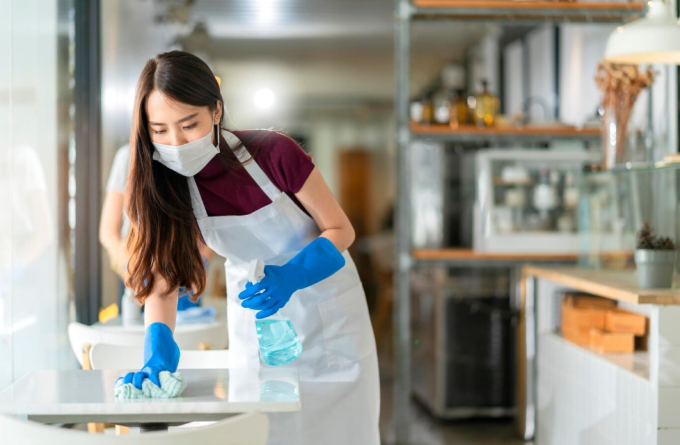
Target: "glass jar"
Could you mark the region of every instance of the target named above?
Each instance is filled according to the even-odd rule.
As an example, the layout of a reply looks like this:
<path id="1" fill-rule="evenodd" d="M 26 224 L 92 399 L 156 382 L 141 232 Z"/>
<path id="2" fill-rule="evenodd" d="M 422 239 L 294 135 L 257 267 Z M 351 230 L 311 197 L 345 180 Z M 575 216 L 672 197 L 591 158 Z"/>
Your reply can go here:
<path id="1" fill-rule="evenodd" d="M 431 125 L 434 121 L 434 109 L 433 102 L 431 96 L 425 96 L 422 101 L 422 117 L 421 124 L 426 125 Z"/>
<path id="2" fill-rule="evenodd" d="M 449 115 L 451 128 L 457 128 L 469 123 L 469 112 L 467 100 L 463 89 L 456 89 L 451 98 L 451 103 Z"/>
<path id="3" fill-rule="evenodd" d="M 499 102 L 497 97 L 489 92 L 488 87 L 488 82 L 485 80 L 482 81 L 482 91 L 475 96 L 475 122 L 477 126 L 484 126 L 489 127 L 494 125 L 496 116 L 498 112 L 498 108 Z"/>

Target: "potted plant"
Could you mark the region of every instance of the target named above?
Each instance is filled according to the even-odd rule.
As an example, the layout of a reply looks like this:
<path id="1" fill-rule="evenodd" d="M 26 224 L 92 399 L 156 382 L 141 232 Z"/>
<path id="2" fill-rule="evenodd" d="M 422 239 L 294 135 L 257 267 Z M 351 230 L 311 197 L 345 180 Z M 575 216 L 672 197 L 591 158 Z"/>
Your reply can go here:
<path id="1" fill-rule="evenodd" d="M 676 258 L 676 248 L 674 243 L 670 238 L 664 237 L 656 237 L 647 223 L 645 223 L 637 235 L 637 248 L 635 254 L 635 262 L 637 267 L 638 275 L 639 287 L 643 289 L 649 289 L 668 288 L 672 286 L 673 276 Z"/>

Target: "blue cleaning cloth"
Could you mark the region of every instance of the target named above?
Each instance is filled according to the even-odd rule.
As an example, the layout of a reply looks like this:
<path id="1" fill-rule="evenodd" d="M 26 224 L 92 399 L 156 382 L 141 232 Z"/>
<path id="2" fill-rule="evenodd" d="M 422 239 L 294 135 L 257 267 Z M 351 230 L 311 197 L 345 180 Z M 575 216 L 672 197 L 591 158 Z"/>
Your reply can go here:
<path id="1" fill-rule="evenodd" d="M 161 386 L 158 386 L 149 379 L 144 379 L 141 390 L 130 383 L 125 383 L 121 380 L 118 380 L 114 388 L 114 394 L 117 399 L 133 399 L 156 398 L 171 398 L 180 396 L 187 385 L 180 372 L 171 373 L 167 371 L 161 371 L 158 376 Z"/>

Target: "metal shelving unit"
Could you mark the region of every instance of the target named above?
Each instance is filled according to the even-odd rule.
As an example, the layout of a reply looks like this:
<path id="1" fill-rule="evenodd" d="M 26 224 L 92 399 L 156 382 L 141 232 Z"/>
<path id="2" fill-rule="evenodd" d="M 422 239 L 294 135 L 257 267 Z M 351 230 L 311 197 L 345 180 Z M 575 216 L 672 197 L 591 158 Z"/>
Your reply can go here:
<path id="1" fill-rule="evenodd" d="M 502 130 L 497 129 L 483 130 L 469 128 L 459 131 L 433 126 L 426 128 L 411 125 L 408 119 L 411 39 L 411 22 L 421 20 L 511 21 L 518 24 L 573 23 L 622 23 L 639 17 L 644 13 L 645 2 L 583 2 L 487 0 L 395 0 L 395 71 L 396 83 L 395 102 L 397 122 L 397 204 L 395 217 L 397 224 L 397 272 L 394 279 L 397 292 L 394 306 L 395 360 L 393 420 L 395 439 L 398 444 L 410 444 L 411 352 L 410 271 L 419 264 L 432 263 L 445 266 L 462 265 L 481 267 L 499 265 L 517 266 L 520 260 L 509 258 L 484 258 L 471 254 L 459 255 L 435 254 L 423 259 L 422 253 L 412 252 L 410 219 L 411 215 L 410 189 L 412 165 L 409 161 L 411 142 L 422 138 L 443 141 L 473 141 L 488 142 L 501 140 L 528 141 L 563 139 L 599 140 L 599 133 L 591 129 L 585 130 L 546 129 Z M 523 430 L 525 439 L 533 437 L 533 423 Z M 533 422 L 529 414 L 528 423 Z"/>

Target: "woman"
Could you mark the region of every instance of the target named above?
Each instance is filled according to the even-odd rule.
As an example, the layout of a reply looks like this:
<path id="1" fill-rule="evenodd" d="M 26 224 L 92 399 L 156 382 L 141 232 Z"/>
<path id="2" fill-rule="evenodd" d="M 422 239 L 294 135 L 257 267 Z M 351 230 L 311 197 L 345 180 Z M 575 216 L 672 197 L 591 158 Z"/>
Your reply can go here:
<path id="1" fill-rule="evenodd" d="M 131 253 L 128 285 L 136 290 L 136 298 L 145 303 L 145 366 L 140 372 L 127 374 L 124 381 L 140 387 L 145 377 L 158 384 L 158 372 L 176 370 L 180 352 L 172 337 L 178 288 L 187 286 L 198 295 L 204 293 L 205 273 L 198 247 L 201 241 L 226 259 L 228 322 L 232 367 L 257 368 L 266 365 L 260 362 L 255 320 L 268 317 L 284 307 L 303 344 L 301 357 L 286 366 L 300 369 L 302 412 L 271 415 L 270 444 L 379 444 L 379 384 L 376 348 L 363 290 L 355 265 L 346 250 L 355 239 L 352 226 L 309 157 L 289 138 L 273 131 L 229 131 L 222 128 L 224 104 L 216 78 L 205 63 L 189 53 L 174 51 L 158 55 L 146 64 L 139 79 L 131 138 L 132 162 L 127 193 L 131 226 L 128 249 Z M 259 258 L 265 262 L 265 279 L 246 289 L 249 262 Z"/>
<path id="2" fill-rule="evenodd" d="M 100 219 L 99 236 L 100 241 L 108 253 L 112 270 L 117 274 L 119 285 L 117 299 L 118 308 L 124 309 L 122 298 L 126 298 L 125 294 L 132 295 L 131 290 L 125 288 L 124 283 L 127 279 L 127 268 L 128 256 L 126 250 L 126 238 L 130 226 L 130 222 L 124 209 L 124 195 L 129 174 L 130 154 L 129 144 L 126 144 L 118 149 L 114 157 L 107 184 L 104 202 Z M 178 301 L 178 311 L 182 311 L 199 306 L 201 304 L 190 301 L 189 293 L 181 289 Z M 200 251 L 207 265 L 214 253 L 201 243 Z"/>

